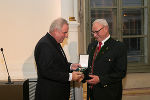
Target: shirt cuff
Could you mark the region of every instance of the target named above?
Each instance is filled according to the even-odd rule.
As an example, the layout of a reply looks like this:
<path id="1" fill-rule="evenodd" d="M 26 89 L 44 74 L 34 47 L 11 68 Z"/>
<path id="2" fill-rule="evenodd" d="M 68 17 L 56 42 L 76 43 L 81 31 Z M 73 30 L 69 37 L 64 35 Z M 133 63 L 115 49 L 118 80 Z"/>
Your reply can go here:
<path id="1" fill-rule="evenodd" d="M 69 73 L 69 80 L 67 81 L 72 81 L 72 73 Z"/>

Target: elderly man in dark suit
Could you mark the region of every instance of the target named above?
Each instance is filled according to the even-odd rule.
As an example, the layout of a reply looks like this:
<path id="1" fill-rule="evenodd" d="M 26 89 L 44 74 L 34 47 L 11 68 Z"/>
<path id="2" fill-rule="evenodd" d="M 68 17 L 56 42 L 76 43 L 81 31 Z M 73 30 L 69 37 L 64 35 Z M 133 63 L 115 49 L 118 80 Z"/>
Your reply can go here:
<path id="1" fill-rule="evenodd" d="M 69 100 L 70 92 L 70 82 L 71 80 L 76 81 L 78 81 L 82 76 L 80 72 L 74 72 L 70 73 L 70 68 L 71 70 L 75 70 L 79 67 L 78 66 L 82 67 L 78 64 L 72 64 L 68 62 L 64 52 L 60 44 L 61 43 L 62 43 L 64 39 L 68 37 L 68 31 L 69 27 L 67 22 L 66 20 L 62 18 L 57 18 L 59 19 L 54 20 L 50 27 L 49 33 L 48 33 L 40 39 L 35 48 L 35 50 L 34 54 L 37 67 L 38 80 L 37 81 L 35 96 L 35 100 Z"/>
<path id="2" fill-rule="evenodd" d="M 88 47 L 89 61 L 89 65 L 88 69 L 84 72 L 85 76 L 85 78 L 83 81 L 84 83 L 84 80 L 87 80 L 87 99 L 94 100 L 121 100 L 122 98 L 122 80 L 125 76 L 126 75 L 127 63 L 127 54 L 125 45 L 121 42 L 115 40 L 110 37 L 109 31 L 109 27 L 107 21 L 104 19 L 98 19 L 94 21 L 92 25 L 92 34 L 93 34 L 96 41 L 92 42 Z"/>

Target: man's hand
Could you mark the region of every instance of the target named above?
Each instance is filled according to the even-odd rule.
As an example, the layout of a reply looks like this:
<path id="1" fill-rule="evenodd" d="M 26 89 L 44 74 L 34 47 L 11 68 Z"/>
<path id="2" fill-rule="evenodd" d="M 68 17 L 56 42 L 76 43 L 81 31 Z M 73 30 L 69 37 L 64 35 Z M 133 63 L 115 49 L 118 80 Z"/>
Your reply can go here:
<path id="1" fill-rule="evenodd" d="M 79 64 L 71 64 L 71 70 L 75 70 L 80 67 L 82 66 Z"/>
<path id="2" fill-rule="evenodd" d="M 84 78 L 84 74 L 82 72 L 81 76 L 77 81 L 77 82 L 81 82 Z"/>
<path id="3" fill-rule="evenodd" d="M 82 77 L 82 73 L 80 72 L 74 72 L 76 71 L 72 72 L 72 79 L 73 81 L 77 81 Z"/>
<path id="4" fill-rule="evenodd" d="M 96 84 L 100 82 L 100 80 L 98 76 L 94 75 L 89 75 L 89 77 L 93 78 L 89 80 L 87 80 L 87 83 L 95 85 Z"/>

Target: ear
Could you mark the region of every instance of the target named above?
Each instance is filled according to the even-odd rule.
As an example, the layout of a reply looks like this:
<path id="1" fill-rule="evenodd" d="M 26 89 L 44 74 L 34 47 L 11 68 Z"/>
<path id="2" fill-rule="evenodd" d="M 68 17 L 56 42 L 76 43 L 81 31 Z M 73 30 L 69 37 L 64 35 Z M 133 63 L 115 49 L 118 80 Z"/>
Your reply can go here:
<path id="1" fill-rule="evenodd" d="M 54 31 L 55 32 L 59 31 L 55 28 Z"/>
<path id="2" fill-rule="evenodd" d="M 55 36 L 58 32 L 56 28 L 53 30 L 54 31 L 50 33 L 52 34 L 50 35 Z"/>
<path id="3" fill-rule="evenodd" d="M 108 32 L 108 26 L 105 26 L 104 29 L 105 32 Z"/>

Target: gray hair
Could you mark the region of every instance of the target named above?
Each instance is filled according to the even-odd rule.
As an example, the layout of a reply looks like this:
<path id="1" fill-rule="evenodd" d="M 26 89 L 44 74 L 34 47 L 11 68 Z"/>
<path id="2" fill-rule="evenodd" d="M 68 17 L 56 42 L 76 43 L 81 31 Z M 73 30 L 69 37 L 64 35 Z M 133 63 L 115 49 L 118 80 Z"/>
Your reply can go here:
<path id="1" fill-rule="evenodd" d="M 98 23 L 104 26 L 108 26 L 108 24 L 106 20 L 107 19 L 97 19 L 91 24 Z"/>
<path id="2" fill-rule="evenodd" d="M 54 20 L 50 26 L 49 33 L 53 32 L 55 28 L 56 29 L 61 30 L 64 24 L 67 24 L 68 25 L 67 19 L 66 21 L 64 18 L 58 18 Z"/>

